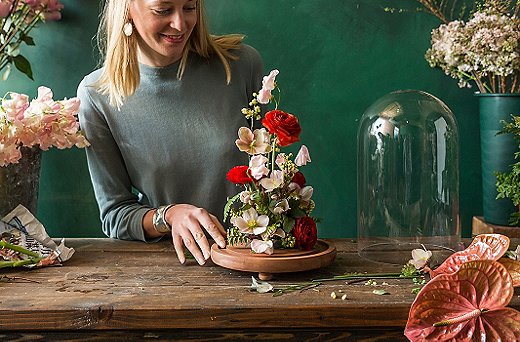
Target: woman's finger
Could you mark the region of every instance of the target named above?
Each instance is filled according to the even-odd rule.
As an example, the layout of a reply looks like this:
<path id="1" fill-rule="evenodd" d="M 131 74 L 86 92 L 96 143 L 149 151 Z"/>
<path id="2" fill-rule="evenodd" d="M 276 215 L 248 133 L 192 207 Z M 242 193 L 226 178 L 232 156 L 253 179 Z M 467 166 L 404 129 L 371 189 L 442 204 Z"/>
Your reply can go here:
<path id="1" fill-rule="evenodd" d="M 192 226 L 192 230 L 191 232 L 196 244 L 198 244 L 199 247 L 202 252 L 203 255 L 205 260 L 208 260 L 210 257 L 210 248 L 209 243 L 204 233 L 200 227 L 201 226 L 195 225 L 197 226 Z"/>
<path id="2" fill-rule="evenodd" d="M 222 236 L 226 237 L 227 235 L 226 229 L 223 226 L 220 222 L 217 217 L 212 214 L 209 214 L 211 218 L 216 225 L 217 227 L 220 231 L 222 235 Z"/>
<path id="3" fill-rule="evenodd" d="M 184 250 L 183 245 L 182 238 L 180 235 L 176 234 L 172 234 L 172 237 L 174 248 L 176 252 L 178 259 L 181 264 L 184 264 L 186 259 L 184 254 Z"/>
<path id="4" fill-rule="evenodd" d="M 201 225 L 210 235 L 213 239 L 221 248 L 225 248 L 226 245 L 224 237 L 225 236 L 225 232 L 222 226 L 218 220 L 214 221 L 208 213 L 205 210 L 205 215 L 200 215 L 202 216 L 198 218 Z"/>

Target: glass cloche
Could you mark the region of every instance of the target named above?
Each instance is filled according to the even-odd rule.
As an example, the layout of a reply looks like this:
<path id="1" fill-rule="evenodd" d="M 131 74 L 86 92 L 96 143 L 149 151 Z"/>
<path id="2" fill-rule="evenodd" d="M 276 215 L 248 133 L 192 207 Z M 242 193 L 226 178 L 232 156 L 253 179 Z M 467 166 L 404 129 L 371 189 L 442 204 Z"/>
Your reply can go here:
<path id="1" fill-rule="evenodd" d="M 358 251 L 361 256 L 372 260 L 400 264 L 404 264 L 411 259 L 412 249 L 424 248 L 433 252 L 432 263 L 440 262 L 458 248 L 460 238 L 459 201 L 459 146 L 457 125 L 453 113 L 441 100 L 425 92 L 412 90 L 393 92 L 382 97 L 367 109 L 361 119 L 358 131 Z"/>

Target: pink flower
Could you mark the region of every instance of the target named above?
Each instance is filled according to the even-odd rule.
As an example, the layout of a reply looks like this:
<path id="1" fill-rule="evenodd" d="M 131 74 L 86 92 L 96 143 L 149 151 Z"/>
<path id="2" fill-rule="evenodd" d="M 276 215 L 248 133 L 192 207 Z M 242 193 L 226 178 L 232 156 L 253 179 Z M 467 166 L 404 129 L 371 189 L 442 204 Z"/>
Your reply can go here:
<path id="1" fill-rule="evenodd" d="M 10 99 L 4 99 L 2 102 L 2 106 L 4 110 L 8 120 L 22 120 L 24 115 L 24 111 L 29 107 L 29 96 L 12 92 L 9 93 Z"/>
<path id="2" fill-rule="evenodd" d="M 241 127 L 238 132 L 239 139 L 236 140 L 235 143 L 239 150 L 247 153 L 252 155 L 257 154 L 263 153 L 267 153 L 271 151 L 271 146 L 269 140 L 269 135 L 265 128 L 255 129 L 253 133 L 249 128 L 245 127 Z"/>
<path id="3" fill-rule="evenodd" d="M 283 184 L 284 172 L 281 170 L 274 170 L 276 171 L 272 171 L 270 177 L 262 178 L 260 181 L 260 183 L 265 190 L 266 192 L 270 192 L 279 187 Z"/>
<path id="4" fill-rule="evenodd" d="M 30 147 L 37 146 L 42 150 L 46 150 L 53 146 L 62 149 L 74 146 L 85 147 L 89 146 L 88 142 L 79 130 L 79 124 L 76 117 L 79 109 L 79 99 L 75 98 L 61 101 L 54 101 L 52 91 L 46 87 L 39 87 L 38 92 L 38 97 L 29 103 L 26 95 L 14 93 L 10 93 L 10 99 L 4 96 L 0 110 L 0 131 L 1 135 L 0 142 L 0 166 L 18 162 L 21 155 L 19 149 L 22 146 Z"/>
<path id="5" fill-rule="evenodd" d="M 256 155 L 251 158 L 251 159 L 249 163 L 249 169 L 251 176 L 257 180 L 258 180 L 265 176 L 269 173 L 269 170 L 265 165 L 268 160 L 265 156 L 261 155 Z"/>
<path id="6" fill-rule="evenodd" d="M 260 253 L 262 253 L 270 255 L 274 253 L 273 242 L 270 240 L 266 241 L 255 239 L 254 238 L 251 242 L 251 249 L 256 253 L 262 254 Z"/>
<path id="7" fill-rule="evenodd" d="M 306 146 L 304 145 L 302 145 L 295 159 L 295 164 L 298 166 L 303 166 L 307 164 L 309 162 L 311 162 L 311 160 L 309 152 Z"/>
<path id="8" fill-rule="evenodd" d="M 5 18 L 10 13 L 12 6 L 12 4 L 13 0 L 4 0 L 0 1 L 0 17 Z"/>
<path id="9" fill-rule="evenodd" d="M 268 104 L 272 96 L 270 91 L 274 90 L 275 86 L 275 79 L 279 72 L 277 69 L 271 71 L 269 75 L 263 77 L 262 83 L 262 87 L 258 94 L 257 101 L 262 104 Z"/>

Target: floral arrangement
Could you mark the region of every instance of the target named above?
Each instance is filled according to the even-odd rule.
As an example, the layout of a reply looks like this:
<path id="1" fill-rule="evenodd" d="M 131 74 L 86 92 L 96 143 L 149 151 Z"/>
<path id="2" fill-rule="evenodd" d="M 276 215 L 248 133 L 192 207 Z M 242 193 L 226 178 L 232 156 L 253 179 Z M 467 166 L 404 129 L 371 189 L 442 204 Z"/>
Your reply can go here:
<path id="1" fill-rule="evenodd" d="M 457 79 L 460 87 L 470 87 L 473 81 L 481 93 L 515 93 L 520 92 L 520 1 L 516 1 L 516 5 L 512 5 L 511 0 L 484 0 L 471 15 L 467 21 L 457 20 L 446 22 L 432 31 L 431 42 L 431 48 L 427 50 L 425 57 L 431 67 L 438 67 L 451 77 Z M 442 20 L 446 20 L 440 8 L 436 8 L 431 1 L 419 1 Z"/>
<path id="2" fill-rule="evenodd" d="M 249 165 L 237 165 L 228 172 L 227 179 L 233 183 L 243 187 L 243 191 L 229 199 L 224 209 L 224 221 L 229 215 L 232 226 L 228 231 L 228 241 L 230 245 L 246 244 L 256 253 L 272 254 L 275 248 L 291 248 L 296 247 L 306 251 L 312 249 L 317 240 L 316 222 L 310 215 L 315 205 L 312 199 L 313 188 L 306 184 L 306 180 L 299 168 L 311 161 L 307 147 L 302 145 L 296 157 L 292 161 L 292 154 L 283 153 L 280 149 L 298 141 L 301 130 L 297 117 L 278 109 L 279 100 L 272 95 L 272 91 L 276 89 L 280 92 L 275 81 L 279 70 L 274 70 L 263 78 L 261 91 L 254 93 L 248 108 L 243 108 L 242 112 L 251 122 L 250 127 L 240 127 L 236 147 L 249 155 Z M 262 116 L 261 105 L 266 105 L 274 102 L 275 108 Z M 254 129 L 256 121 L 260 121 L 263 127 Z"/>
<path id="3" fill-rule="evenodd" d="M 38 146 L 42 150 L 47 150 L 53 146 L 62 149 L 76 146 L 81 148 L 90 145 L 86 139 L 79 130 L 79 124 L 77 118 L 80 102 L 78 98 L 64 99 L 60 101 L 54 101 L 51 89 L 41 86 L 38 90 L 38 96 L 30 102 L 27 95 L 10 92 L 2 99 L 0 109 L 0 167 L 13 163 L 17 163 L 21 157 L 21 147 L 29 147 Z"/>
<path id="4" fill-rule="evenodd" d="M 61 12 L 63 5 L 57 0 L 0 0 L 0 71 L 7 67 L 2 77 L 5 80 L 9 76 L 11 69 L 10 65 L 14 63 L 15 67 L 32 79 L 32 70 L 29 61 L 21 55 L 19 48 L 22 43 L 29 45 L 34 45 L 33 39 L 28 35 L 31 30 L 39 21 L 56 21 L 61 19 Z"/>

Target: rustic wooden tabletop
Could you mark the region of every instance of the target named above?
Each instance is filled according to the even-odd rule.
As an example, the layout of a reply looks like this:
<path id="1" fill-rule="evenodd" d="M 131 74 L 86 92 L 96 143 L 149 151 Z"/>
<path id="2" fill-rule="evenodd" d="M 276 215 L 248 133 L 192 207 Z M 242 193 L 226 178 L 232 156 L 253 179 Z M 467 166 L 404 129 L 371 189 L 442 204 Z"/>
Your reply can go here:
<path id="1" fill-rule="evenodd" d="M 63 266 L 34 269 L 21 269 L 1 270 L 0 278 L 0 340 L 30 339 L 91 340 L 98 339 L 122 340 L 151 338 L 155 340 L 201 340 L 261 338 L 265 340 L 356 340 L 361 339 L 383 341 L 405 340 L 403 333 L 410 306 L 415 296 L 411 290 L 416 287 L 410 279 L 388 279 L 369 286 L 364 281 L 348 284 L 344 280 L 325 282 L 315 288 L 291 292 L 278 296 L 268 293 L 263 294 L 250 290 L 252 273 L 229 270 L 215 265 L 210 261 L 202 268 L 191 259 L 184 265 L 179 264 L 172 245 L 167 241 L 151 244 L 105 239 L 66 239 L 66 245 L 75 249 L 76 253 Z M 352 272 L 370 273 L 399 272 L 400 266 L 362 260 L 358 255 L 355 243 L 349 240 L 330 240 L 337 248 L 338 252 L 335 260 L 330 266 L 317 270 L 294 273 L 278 274 L 269 282 L 276 287 L 307 282 L 313 279 L 325 278 Z M 517 288 L 510 306 L 520 309 L 519 292 Z M 373 293 L 377 289 L 384 289 L 389 294 L 381 295 Z M 331 292 L 337 293 L 337 299 L 331 298 Z"/>

